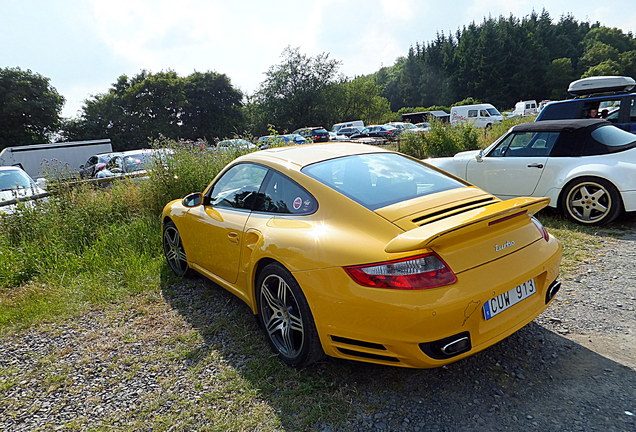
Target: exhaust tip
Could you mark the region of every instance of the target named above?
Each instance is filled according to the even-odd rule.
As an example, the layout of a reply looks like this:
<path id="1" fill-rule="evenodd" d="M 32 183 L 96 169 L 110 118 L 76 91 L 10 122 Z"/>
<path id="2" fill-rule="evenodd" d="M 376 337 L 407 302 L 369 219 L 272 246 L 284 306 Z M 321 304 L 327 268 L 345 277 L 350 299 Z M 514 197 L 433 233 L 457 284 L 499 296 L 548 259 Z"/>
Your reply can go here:
<path id="1" fill-rule="evenodd" d="M 545 304 L 548 304 L 554 297 L 560 289 L 561 287 L 561 282 L 557 280 L 555 280 L 555 281 L 551 283 L 546 292 Z"/>
<path id="2" fill-rule="evenodd" d="M 470 351 L 472 347 L 469 332 L 463 332 L 458 334 L 435 341 L 423 343 L 419 344 L 421 350 L 427 355 L 432 358 L 441 360 L 450 358 L 466 352 Z"/>

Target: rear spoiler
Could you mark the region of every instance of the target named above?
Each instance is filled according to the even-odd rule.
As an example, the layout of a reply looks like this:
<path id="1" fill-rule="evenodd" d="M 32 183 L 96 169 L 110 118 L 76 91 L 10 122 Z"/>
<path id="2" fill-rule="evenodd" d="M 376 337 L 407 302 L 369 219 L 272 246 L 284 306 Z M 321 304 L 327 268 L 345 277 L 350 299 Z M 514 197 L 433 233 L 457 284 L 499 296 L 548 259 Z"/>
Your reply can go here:
<path id="1" fill-rule="evenodd" d="M 387 243 L 385 252 L 390 253 L 405 252 L 434 246 L 442 236 L 447 240 L 455 235 L 465 234 L 472 229 L 479 229 L 482 222 L 492 225 L 523 215 L 533 215 L 549 204 L 550 198 L 545 197 L 541 198 L 520 197 L 501 202 L 448 217 L 411 230 L 397 236 Z"/>

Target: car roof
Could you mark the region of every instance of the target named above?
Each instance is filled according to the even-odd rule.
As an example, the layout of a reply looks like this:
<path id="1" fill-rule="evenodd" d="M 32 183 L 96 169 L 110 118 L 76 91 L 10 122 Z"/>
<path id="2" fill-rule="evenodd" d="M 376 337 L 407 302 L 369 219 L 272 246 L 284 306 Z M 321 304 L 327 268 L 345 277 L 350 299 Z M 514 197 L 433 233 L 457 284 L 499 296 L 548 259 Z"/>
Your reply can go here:
<path id="1" fill-rule="evenodd" d="M 248 154 L 239 158 L 241 161 L 264 162 L 272 162 L 279 165 L 286 165 L 293 164 L 299 167 L 303 167 L 310 164 L 330 159 L 359 154 L 377 153 L 390 151 L 373 146 L 344 141 L 339 143 L 317 144 L 310 144 L 299 146 L 273 148 Z"/>
<path id="2" fill-rule="evenodd" d="M 517 125 L 511 128 L 512 131 L 517 132 L 529 132 L 534 131 L 553 132 L 557 132 L 565 130 L 571 131 L 588 128 L 592 130 L 604 125 L 611 125 L 613 124 L 605 120 L 595 119 L 569 119 L 565 120 L 548 120 L 525 123 Z"/>
<path id="3" fill-rule="evenodd" d="M 7 171 L 12 170 L 21 171 L 26 173 L 24 170 L 17 166 L 0 166 L 0 170 Z"/>

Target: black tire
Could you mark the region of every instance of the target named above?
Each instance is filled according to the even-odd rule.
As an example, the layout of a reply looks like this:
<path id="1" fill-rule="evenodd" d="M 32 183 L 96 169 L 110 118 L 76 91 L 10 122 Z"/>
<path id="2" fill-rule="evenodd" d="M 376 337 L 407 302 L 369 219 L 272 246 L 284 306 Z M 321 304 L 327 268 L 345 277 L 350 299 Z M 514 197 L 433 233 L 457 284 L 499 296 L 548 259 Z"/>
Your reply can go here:
<path id="1" fill-rule="evenodd" d="M 281 360 L 288 365 L 300 368 L 310 365 L 324 356 L 310 308 L 300 287 L 288 270 L 278 263 L 272 263 L 264 267 L 258 276 L 256 288 L 256 296 L 258 312 L 258 320 L 264 331 L 270 345 Z"/>
<path id="2" fill-rule="evenodd" d="M 188 277 L 192 276 L 192 271 L 189 267 L 187 259 L 180 235 L 178 230 L 173 222 L 171 221 L 164 224 L 162 234 L 164 255 L 170 267 L 175 274 L 180 277 Z"/>
<path id="3" fill-rule="evenodd" d="M 607 224 L 611 222 L 619 216 L 623 209 L 621 198 L 616 188 L 613 184 L 606 180 L 594 177 L 582 177 L 572 181 L 565 186 L 561 194 L 560 202 L 559 206 L 566 217 L 572 221 L 580 224 L 592 226 Z"/>

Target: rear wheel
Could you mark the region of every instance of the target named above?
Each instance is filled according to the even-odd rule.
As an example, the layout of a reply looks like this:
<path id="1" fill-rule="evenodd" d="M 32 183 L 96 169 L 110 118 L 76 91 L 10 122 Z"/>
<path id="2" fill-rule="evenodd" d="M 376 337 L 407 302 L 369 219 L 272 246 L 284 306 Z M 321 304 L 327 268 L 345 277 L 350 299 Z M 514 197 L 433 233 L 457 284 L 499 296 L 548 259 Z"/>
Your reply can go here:
<path id="1" fill-rule="evenodd" d="M 266 334 L 269 343 L 282 361 L 291 366 L 298 367 L 304 367 L 320 359 L 323 353 L 312 315 L 305 297 L 300 287 L 289 271 L 277 263 L 272 263 L 263 268 L 257 280 L 256 295 L 259 321 Z"/>
<path id="2" fill-rule="evenodd" d="M 566 217 L 575 222 L 586 225 L 601 225 L 609 223 L 615 219 L 622 212 L 622 204 L 620 196 L 613 184 L 603 179 L 592 177 L 582 177 L 571 182 L 565 187 L 562 193 L 560 206 Z"/>

